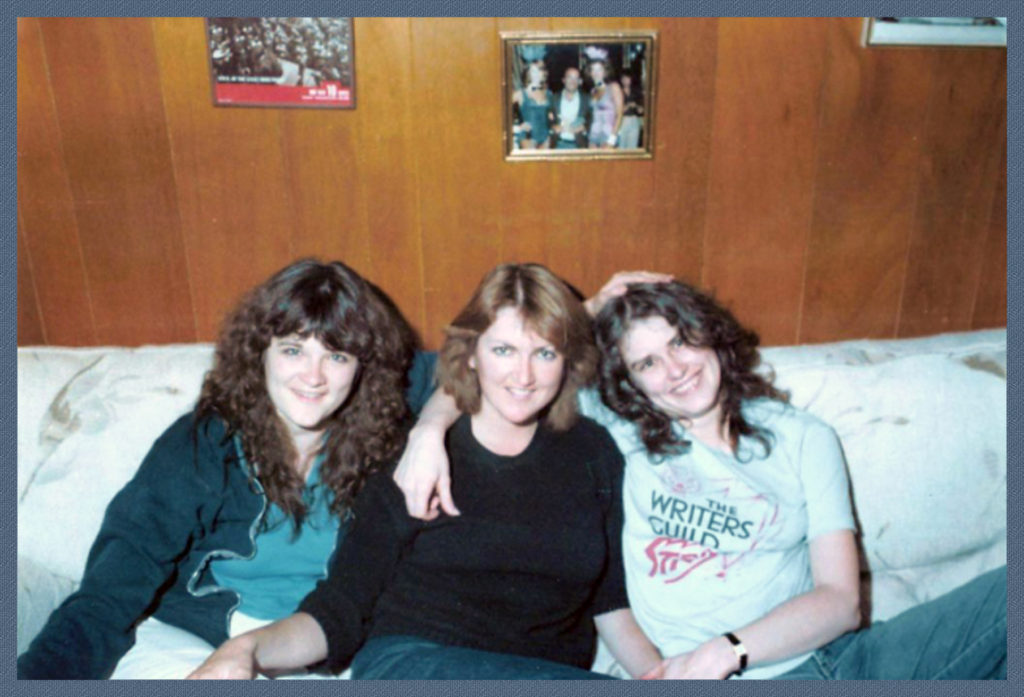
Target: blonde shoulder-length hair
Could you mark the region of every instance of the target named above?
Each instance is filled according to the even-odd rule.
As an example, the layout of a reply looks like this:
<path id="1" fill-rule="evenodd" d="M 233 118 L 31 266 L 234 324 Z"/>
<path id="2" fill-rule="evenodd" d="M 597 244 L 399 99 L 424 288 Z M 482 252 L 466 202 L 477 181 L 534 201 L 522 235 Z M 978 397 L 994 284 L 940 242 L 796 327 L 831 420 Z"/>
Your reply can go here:
<path id="1" fill-rule="evenodd" d="M 443 390 L 455 399 L 458 409 L 464 413 L 475 414 L 481 409 L 481 392 L 478 377 L 468 363 L 475 351 L 479 337 L 493 322 L 499 309 L 512 306 L 520 313 L 528 326 L 553 345 L 565 360 L 562 387 L 543 418 L 546 425 L 556 431 L 568 429 L 577 419 L 576 395 L 579 389 L 592 381 L 599 357 L 594 342 L 590 318 L 576 294 L 560 279 L 544 266 L 533 263 L 499 265 L 485 276 L 466 305 L 445 330 L 446 338 L 439 355 L 438 380 Z"/>

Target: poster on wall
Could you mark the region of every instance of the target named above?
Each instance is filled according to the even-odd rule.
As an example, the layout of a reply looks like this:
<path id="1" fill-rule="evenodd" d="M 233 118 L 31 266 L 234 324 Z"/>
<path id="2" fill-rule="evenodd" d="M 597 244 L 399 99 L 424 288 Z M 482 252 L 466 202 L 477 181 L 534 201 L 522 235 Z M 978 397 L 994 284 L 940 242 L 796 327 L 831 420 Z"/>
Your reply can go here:
<path id="1" fill-rule="evenodd" d="M 1007 17 L 868 17 L 865 22 L 865 44 L 869 46 L 960 46 L 993 47 L 1006 46 Z"/>
<path id="2" fill-rule="evenodd" d="M 216 17 L 206 19 L 208 47 L 214 105 L 220 106 L 263 106 L 329 108 L 355 108 L 354 56 L 352 18 L 290 17 Z"/>
<path id="3" fill-rule="evenodd" d="M 649 158 L 653 156 L 656 73 L 656 32 L 651 29 L 613 32 L 502 32 L 503 78 L 503 137 L 506 160 L 518 161 L 529 160 Z"/>

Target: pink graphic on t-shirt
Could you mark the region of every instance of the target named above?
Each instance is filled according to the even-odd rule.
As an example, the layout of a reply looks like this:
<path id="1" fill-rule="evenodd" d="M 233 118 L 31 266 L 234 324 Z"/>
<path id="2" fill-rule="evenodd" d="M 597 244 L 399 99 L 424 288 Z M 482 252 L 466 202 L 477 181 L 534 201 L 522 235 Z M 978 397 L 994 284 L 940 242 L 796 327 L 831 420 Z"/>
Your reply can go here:
<path id="1" fill-rule="evenodd" d="M 669 464 L 659 472 L 659 477 L 662 482 L 669 491 L 675 494 L 682 495 L 695 495 L 701 492 L 700 479 L 696 476 L 691 468 Z"/>
<path id="2" fill-rule="evenodd" d="M 657 575 L 674 577 L 664 579 L 666 584 L 674 583 L 684 578 L 698 567 L 719 555 L 711 549 L 685 539 L 677 539 L 669 537 L 658 537 L 647 546 L 645 553 L 652 563 L 651 571 L 648 576 L 653 577 Z"/>

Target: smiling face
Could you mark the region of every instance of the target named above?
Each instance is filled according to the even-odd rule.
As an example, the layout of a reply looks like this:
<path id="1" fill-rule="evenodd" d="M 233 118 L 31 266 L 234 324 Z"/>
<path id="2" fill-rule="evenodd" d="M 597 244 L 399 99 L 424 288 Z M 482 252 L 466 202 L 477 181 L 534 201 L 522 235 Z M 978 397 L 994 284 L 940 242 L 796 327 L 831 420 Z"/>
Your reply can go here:
<path id="1" fill-rule="evenodd" d="M 573 93 L 578 90 L 581 80 L 580 73 L 578 69 L 570 67 L 564 72 L 563 83 L 568 92 Z"/>
<path id="2" fill-rule="evenodd" d="M 358 370 L 358 360 L 349 353 L 329 350 L 313 335 L 303 338 L 296 334 L 283 337 L 274 337 L 264 355 L 265 378 L 268 394 L 277 413 L 300 450 L 309 442 L 318 438 L 323 431 L 323 422 L 343 405 L 350 393 Z"/>
<path id="3" fill-rule="evenodd" d="M 543 63 L 536 62 L 530 65 L 528 69 L 528 87 L 531 89 L 542 89 L 547 79 L 547 70 Z"/>
<path id="4" fill-rule="evenodd" d="M 474 417 L 478 423 L 503 428 L 510 426 L 534 426 L 540 412 L 556 398 L 561 387 L 564 370 L 564 358 L 549 341 L 540 336 L 524 322 L 518 310 L 513 307 L 503 307 L 497 311 L 494 321 L 479 337 L 473 354 L 469 359 L 469 367 L 476 372 L 481 394 L 481 409 Z"/>
<path id="5" fill-rule="evenodd" d="M 718 428 L 721 412 L 718 396 L 721 380 L 721 366 L 714 349 L 689 346 L 683 341 L 678 330 L 659 315 L 632 321 L 620 344 L 620 350 L 629 372 L 630 379 L 658 409 L 673 419 L 681 419 L 694 426 L 708 424 Z"/>

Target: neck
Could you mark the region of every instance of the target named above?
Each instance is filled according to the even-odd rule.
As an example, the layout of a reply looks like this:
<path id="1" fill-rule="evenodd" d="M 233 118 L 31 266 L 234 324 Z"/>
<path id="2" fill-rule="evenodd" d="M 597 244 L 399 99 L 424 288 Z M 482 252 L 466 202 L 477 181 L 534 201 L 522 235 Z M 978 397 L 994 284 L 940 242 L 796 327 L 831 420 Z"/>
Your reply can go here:
<path id="1" fill-rule="evenodd" d="M 516 424 L 500 419 L 491 419 L 480 412 L 470 417 L 471 431 L 476 440 L 488 450 L 498 455 L 507 456 L 516 456 L 526 450 L 533 438 L 538 426 L 537 420 L 527 424 Z"/>
<path id="2" fill-rule="evenodd" d="M 716 405 L 712 410 L 691 420 L 683 422 L 688 435 L 710 448 L 719 450 L 734 455 L 734 449 L 728 436 L 728 422 L 723 418 L 720 407 Z"/>
<path id="3" fill-rule="evenodd" d="M 297 474 L 304 480 L 308 477 L 314 459 L 323 441 L 323 432 L 309 432 L 300 434 L 292 434 L 293 444 L 297 454 L 297 458 L 294 464 L 294 468 Z"/>

